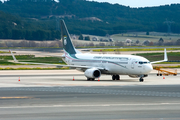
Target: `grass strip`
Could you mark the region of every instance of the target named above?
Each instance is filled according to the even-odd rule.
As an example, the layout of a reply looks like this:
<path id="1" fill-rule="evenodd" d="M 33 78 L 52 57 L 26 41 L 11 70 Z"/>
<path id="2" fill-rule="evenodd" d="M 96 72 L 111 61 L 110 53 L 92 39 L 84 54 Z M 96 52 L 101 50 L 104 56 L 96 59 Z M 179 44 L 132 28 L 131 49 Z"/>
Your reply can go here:
<path id="1" fill-rule="evenodd" d="M 180 65 L 176 66 L 161 66 L 161 68 L 180 68 Z"/>
<path id="2" fill-rule="evenodd" d="M 119 51 L 117 52 L 124 51 L 162 51 L 165 49 L 163 48 L 119 48 L 115 49 L 94 49 L 93 52 L 114 52 Z M 180 48 L 167 48 L 168 51 L 173 50 L 180 50 Z"/>
<path id="3" fill-rule="evenodd" d="M 29 62 L 40 63 L 55 64 L 65 64 L 65 62 L 61 59 L 63 58 L 57 57 L 35 57 L 35 55 L 17 55 L 15 56 L 18 61 L 21 62 Z M 12 56 L 8 56 L 9 55 L 5 56 L 0 56 L 0 65 L 20 65 L 20 64 L 12 62 L 8 62 L 11 60 L 11 61 L 13 60 Z"/>
<path id="4" fill-rule="evenodd" d="M 14 68 L 9 67 L 5 68 L 0 68 L 0 70 L 68 70 L 69 68 L 70 67 L 57 68 L 42 68 L 38 67 L 34 68 L 21 68 L 23 67 L 19 68 Z"/>
<path id="5" fill-rule="evenodd" d="M 11 52 L 1 51 L 0 50 L 0 54 L 6 53 L 10 53 Z"/>

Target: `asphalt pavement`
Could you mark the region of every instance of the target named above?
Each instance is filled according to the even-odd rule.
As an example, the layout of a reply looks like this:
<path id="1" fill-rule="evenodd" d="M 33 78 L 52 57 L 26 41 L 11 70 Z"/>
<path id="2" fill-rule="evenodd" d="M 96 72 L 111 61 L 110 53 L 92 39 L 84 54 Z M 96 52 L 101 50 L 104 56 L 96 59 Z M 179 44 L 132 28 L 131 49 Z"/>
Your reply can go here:
<path id="1" fill-rule="evenodd" d="M 68 119 L 77 120 L 146 120 L 180 120 L 180 76 L 165 76 L 161 76 L 157 77 L 156 73 L 152 72 L 145 80 L 142 84 L 135 78 L 130 78 L 127 76 L 121 76 L 121 81 L 112 81 L 110 76 L 102 76 L 99 81 L 87 81 L 83 74 L 74 70 L 33 70 L 25 71 L 0 71 L 0 120 L 70 120 Z M 75 79 L 73 82 L 73 76 Z"/>
<path id="2" fill-rule="evenodd" d="M 172 86 L 120 86 L 108 86 L 104 87 L 100 86 L 93 87 L 82 87 L 78 86 L 70 87 L 24 87 L 4 88 L 0 88 L 0 119 L 5 120 L 49 120 L 70 119 L 74 120 L 107 119 L 113 119 L 138 120 L 142 119 L 143 120 L 180 120 L 180 113 L 179 115 L 180 108 L 180 85 Z"/>

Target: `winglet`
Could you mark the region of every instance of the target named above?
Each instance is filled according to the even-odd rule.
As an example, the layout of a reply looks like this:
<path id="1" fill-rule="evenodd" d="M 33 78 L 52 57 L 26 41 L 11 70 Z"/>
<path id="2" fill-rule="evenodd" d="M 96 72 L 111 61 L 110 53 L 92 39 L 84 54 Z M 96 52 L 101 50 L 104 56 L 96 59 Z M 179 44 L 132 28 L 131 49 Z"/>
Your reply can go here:
<path id="1" fill-rule="evenodd" d="M 14 60 L 14 62 L 18 62 L 14 55 L 12 51 L 10 50 L 12 56 Z"/>
<path id="2" fill-rule="evenodd" d="M 167 52 L 166 51 L 166 47 L 164 50 L 164 61 L 168 61 Z"/>
<path id="3" fill-rule="evenodd" d="M 166 47 L 164 50 L 164 60 L 151 62 L 151 64 L 157 63 L 164 62 L 168 61 L 167 52 L 166 51 Z"/>

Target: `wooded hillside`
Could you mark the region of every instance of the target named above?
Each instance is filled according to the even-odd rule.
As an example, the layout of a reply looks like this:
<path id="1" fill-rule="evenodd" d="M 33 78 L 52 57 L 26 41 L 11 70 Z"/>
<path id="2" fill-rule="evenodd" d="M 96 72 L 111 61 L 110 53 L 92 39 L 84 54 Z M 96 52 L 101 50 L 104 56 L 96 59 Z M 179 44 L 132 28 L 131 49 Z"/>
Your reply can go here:
<path id="1" fill-rule="evenodd" d="M 59 19 L 64 19 L 71 33 L 76 34 L 86 34 L 101 35 L 122 33 L 132 31 L 143 31 L 148 32 L 152 31 L 161 32 L 167 32 L 167 24 L 165 21 L 167 20 L 171 22 L 171 32 L 176 33 L 180 33 L 180 24 L 179 20 L 180 16 L 180 4 L 175 4 L 156 7 L 136 8 L 132 8 L 116 4 L 92 2 L 84 0 L 60 0 L 58 3 L 53 0 L 10 0 L 0 4 L 0 10 L 5 12 L 0 12 L 1 21 L 0 26 L 0 38 L 25 39 L 36 39 L 40 40 L 49 39 L 56 39 L 60 38 L 56 21 Z"/>

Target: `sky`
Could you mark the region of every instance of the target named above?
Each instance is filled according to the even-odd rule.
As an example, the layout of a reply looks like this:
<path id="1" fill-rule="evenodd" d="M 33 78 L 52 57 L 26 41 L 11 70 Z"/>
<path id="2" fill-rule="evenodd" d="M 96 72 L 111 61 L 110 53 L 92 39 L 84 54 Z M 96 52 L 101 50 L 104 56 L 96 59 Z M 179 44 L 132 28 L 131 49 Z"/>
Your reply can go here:
<path id="1" fill-rule="evenodd" d="M 175 3 L 180 3 L 180 0 L 88 0 L 91 1 L 106 2 L 112 3 L 112 4 L 116 3 L 127 6 L 134 7 L 148 7 L 157 6 L 164 5 L 169 4 L 167 5 Z"/>

